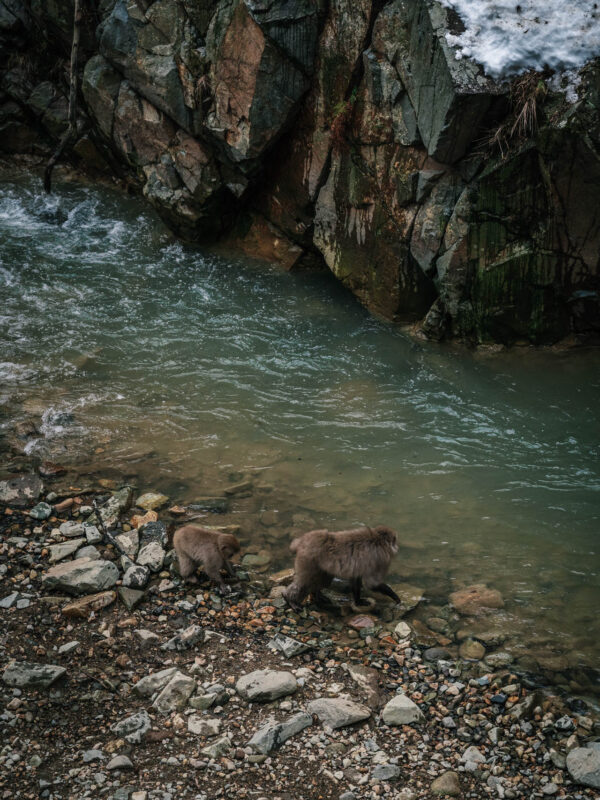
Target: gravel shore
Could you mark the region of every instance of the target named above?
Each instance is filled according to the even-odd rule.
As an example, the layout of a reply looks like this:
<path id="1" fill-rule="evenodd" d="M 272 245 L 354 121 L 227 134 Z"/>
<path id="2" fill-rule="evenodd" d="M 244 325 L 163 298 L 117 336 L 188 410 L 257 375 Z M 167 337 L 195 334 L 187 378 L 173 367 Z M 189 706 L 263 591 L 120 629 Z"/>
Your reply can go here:
<path id="1" fill-rule="evenodd" d="M 287 607 L 280 593 L 292 572 L 269 574 L 267 557 L 245 558 L 228 595 L 222 598 L 206 583 L 182 584 L 167 536 L 167 523 L 188 518 L 189 512 L 158 493 L 135 493 L 128 487 L 82 492 L 46 492 L 38 476 L 25 475 L 0 484 L 0 798 L 102 798 L 118 800 L 172 800 L 176 798 L 339 799 L 387 797 L 408 800 L 441 796 L 472 798 L 600 798 L 600 725 L 591 708 L 535 684 L 499 658 L 493 666 L 481 660 L 485 649 L 476 638 L 466 640 L 457 659 L 438 643 L 424 642 L 422 629 L 412 622 L 410 601 L 397 608 L 384 601 L 367 610 L 351 609 L 341 586 L 331 593 L 330 611 L 307 604 L 300 616 Z M 457 607 L 471 603 L 473 615 L 502 601 L 492 588 L 475 586 L 453 599 Z"/>

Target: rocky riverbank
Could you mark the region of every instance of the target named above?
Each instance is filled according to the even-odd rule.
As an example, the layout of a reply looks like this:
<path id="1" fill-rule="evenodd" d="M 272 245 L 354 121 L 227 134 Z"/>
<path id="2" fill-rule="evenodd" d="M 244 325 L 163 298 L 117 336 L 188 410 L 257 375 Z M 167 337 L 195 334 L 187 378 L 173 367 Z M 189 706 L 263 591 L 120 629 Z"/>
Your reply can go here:
<path id="1" fill-rule="evenodd" d="M 535 685 L 525 673 L 512 671 L 510 654 L 486 651 L 486 638 L 464 637 L 458 653 L 436 630 L 435 616 L 427 629 L 412 613 L 418 602 L 426 602 L 416 587 L 397 585 L 403 601 L 399 607 L 383 601 L 371 609 L 351 609 L 343 594 L 332 591 L 330 612 L 308 605 L 299 616 L 286 607 L 280 593 L 291 572 L 270 573 L 267 549 L 244 554 L 230 596 L 219 597 L 208 584 L 181 585 L 166 529 L 186 518 L 201 517 L 204 524 L 218 525 L 223 498 L 204 498 L 184 508 L 162 494 L 114 486 L 72 486 L 60 477 L 60 467 L 45 464 L 46 488 L 38 474 L 24 474 L 0 483 L 0 614 L 4 621 L 0 649 L 2 733 L 0 788 L 3 797 L 81 798 L 98 796 L 120 800 L 161 800 L 178 797 L 350 798 L 393 797 L 405 800 L 443 796 L 482 798 L 597 797 L 600 786 L 600 722 L 586 705 Z M 494 588 L 474 584 L 452 594 L 450 602 L 467 624 L 484 620 L 505 601 Z M 245 494 L 244 482 L 229 486 L 230 496 Z"/>

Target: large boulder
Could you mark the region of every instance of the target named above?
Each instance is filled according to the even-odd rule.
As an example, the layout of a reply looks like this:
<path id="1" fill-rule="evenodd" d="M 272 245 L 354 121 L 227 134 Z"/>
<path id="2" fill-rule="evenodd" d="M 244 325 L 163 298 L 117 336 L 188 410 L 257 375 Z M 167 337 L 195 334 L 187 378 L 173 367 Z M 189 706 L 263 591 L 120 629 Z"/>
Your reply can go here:
<path id="1" fill-rule="evenodd" d="M 100 592 L 113 587 L 119 578 L 119 571 L 114 563 L 102 559 L 94 560 L 84 558 L 59 564 L 49 569 L 42 578 L 42 585 L 48 589 L 57 589 L 73 594 L 88 594 Z"/>

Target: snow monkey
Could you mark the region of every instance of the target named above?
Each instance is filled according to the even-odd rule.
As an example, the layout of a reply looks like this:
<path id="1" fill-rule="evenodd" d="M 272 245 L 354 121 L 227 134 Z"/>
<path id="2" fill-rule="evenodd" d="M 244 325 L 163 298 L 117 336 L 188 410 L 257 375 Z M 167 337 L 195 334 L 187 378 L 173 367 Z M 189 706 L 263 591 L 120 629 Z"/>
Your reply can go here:
<path id="1" fill-rule="evenodd" d="M 173 546 L 176 552 L 181 576 L 185 579 L 193 575 L 199 564 L 203 564 L 203 569 L 211 580 L 216 583 L 222 591 L 230 591 L 221 574 L 221 570 L 225 570 L 231 578 L 236 576 L 229 559 L 240 550 L 240 543 L 234 535 L 210 530 L 197 525 L 190 524 L 182 527 L 175 531 L 173 538 Z"/>
<path id="2" fill-rule="evenodd" d="M 374 528 L 364 527 L 358 529 L 334 532 L 326 530 L 316 530 L 305 533 L 291 542 L 290 549 L 296 553 L 294 581 L 284 590 L 283 595 L 293 609 L 299 610 L 302 602 L 308 594 L 312 594 L 317 602 L 323 602 L 322 589 L 328 587 L 334 577 L 350 580 L 355 605 L 361 605 L 361 591 L 363 579 L 366 587 L 386 595 L 399 604 L 400 598 L 384 581 L 391 559 L 398 549 L 396 533 L 388 527 L 378 526 Z"/>

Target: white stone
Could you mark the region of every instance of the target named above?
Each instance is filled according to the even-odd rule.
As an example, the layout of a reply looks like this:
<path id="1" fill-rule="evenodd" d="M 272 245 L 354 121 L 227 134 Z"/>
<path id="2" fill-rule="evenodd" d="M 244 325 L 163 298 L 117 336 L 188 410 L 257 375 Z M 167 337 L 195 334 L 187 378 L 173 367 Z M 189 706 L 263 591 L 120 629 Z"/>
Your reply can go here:
<path id="1" fill-rule="evenodd" d="M 417 705 L 404 694 L 398 694 L 387 703 L 382 712 L 382 718 L 384 723 L 388 725 L 406 725 L 421 721 L 425 718 Z"/>
<path id="2" fill-rule="evenodd" d="M 318 698 L 308 703 L 307 709 L 310 714 L 315 714 L 323 724 L 332 729 L 335 729 L 353 724 L 368 719 L 371 715 L 370 709 L 366 706 L 355 702 L 347 698 L 341 697 L 335 698 Z"/>
<path id="3" fill-rule="evenodd" d="M 258 702 L 270 701 L 295 692 L 298 685 L 294 676 L 289 672 L 265 669 L 258 670 L 241 677 L 236 684 L 236 692 L 249 701 Z"/>

